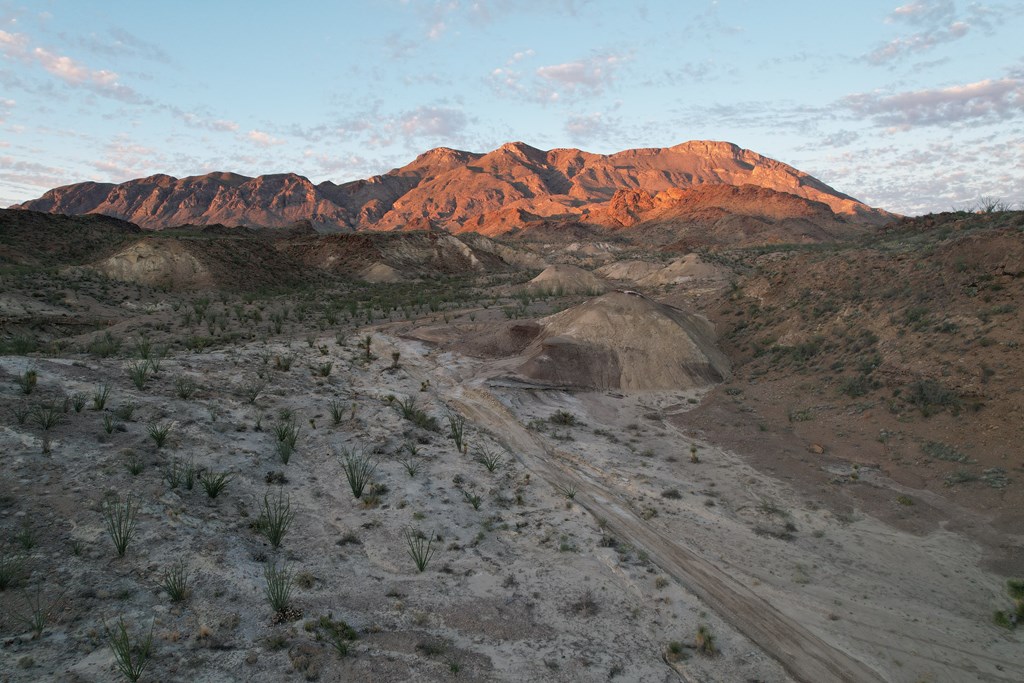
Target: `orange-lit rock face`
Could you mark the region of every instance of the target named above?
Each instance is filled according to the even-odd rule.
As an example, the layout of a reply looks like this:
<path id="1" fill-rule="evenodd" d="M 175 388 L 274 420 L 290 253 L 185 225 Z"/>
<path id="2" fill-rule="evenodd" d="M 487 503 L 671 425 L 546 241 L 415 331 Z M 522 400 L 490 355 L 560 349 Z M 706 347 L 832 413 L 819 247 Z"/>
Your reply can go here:
<path id="1" fill-rule="evenodd" d="M 440 228 L 453 232 L 472 231 L 493 235 L 523 228 L 542 220 L 571 220 L 604 227 L 628 227 L 655 219 L 690 215 L 711 208 L 719 212 L 764 216 L 774 219 L 818 215 L 872 223 L 886 222 L 890 215 L 860 203 L 795 168 L 725 142 L 693 141 L 668 148 L 628 150 L 610 155 L 593 154 L 574 149 L 540 150 L 521 143 L 508 143 L 485 155 L 439 147 L 423 154 L 407 165 L 372 178 L 338 185 L 327 181 L 316 185 L 296 174 L 277 174 L 250 178 L 227 172 L 177 179 L 161 174 L 116 185 L 85 183 L 58 188 L 16 207 L 56 213 L 99 213 L 119 217 L 150 229 L 186 224 L 216 224 L 277 227 L 307 219 L 320 229 L 377 230 Z"/>

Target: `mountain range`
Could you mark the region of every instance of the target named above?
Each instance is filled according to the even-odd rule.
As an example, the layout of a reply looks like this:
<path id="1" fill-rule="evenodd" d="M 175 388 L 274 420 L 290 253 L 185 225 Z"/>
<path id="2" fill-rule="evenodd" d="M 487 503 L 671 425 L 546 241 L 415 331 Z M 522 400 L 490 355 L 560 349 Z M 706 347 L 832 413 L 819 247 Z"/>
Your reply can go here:
<path id="1" fill-rule="evenodd" d="M 254 178 L 224 171 L 180 178 L 159 174 L 118 184 L 86 182 L 54 188 L 38 198 L 10 207 L 58 214 L 101 214 L 129 221 L 145 229 L 214 224 L 256 227 L 281 227 L 308 220 L 319 232 L 435 229 L 496 235 L 559 222 L 614 229 L 667 221 L 708 220 L 735 213 L 770 220 L 798 218 L 817 223 L 885 224 L 893 215 L 871 207 L 786 164 L 726 142 L 692 141 L 666 148 L 631 149 L 604 156 L 575 149 L 540 150 L 520 142 L 508 143 L 486 154 L 439 147 L 423 153 L 407 165 L 367 179 L 338 184 L 328 181 L 317 184 L 295 173 L 263 175 Z"/>

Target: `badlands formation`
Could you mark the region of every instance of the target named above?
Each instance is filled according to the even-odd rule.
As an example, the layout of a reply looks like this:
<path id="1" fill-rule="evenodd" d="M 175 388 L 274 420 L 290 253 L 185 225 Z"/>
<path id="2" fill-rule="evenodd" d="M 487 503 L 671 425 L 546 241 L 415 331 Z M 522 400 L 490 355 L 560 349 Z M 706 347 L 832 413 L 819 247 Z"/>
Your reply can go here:
<path id="1" fill-rule="evenodd" d="M 288 175 L 248 178 L 228 173 L 63 187 L 0 214 L 0 447 L 6 472 L 0 479 L 0 679 L 14 681 L 179 681 L 851 681 L 1020 681 L 1024 665 L 1018 584 L 1024 565 L 1020 301 L 1024 299 L 1024 212 L 998 211 L 901 218 L 867 206 L 790 167 L 726 143 L 692 142 L 669 148 L 602 155 L 509 144 L 485 155 L 438 148 L 385 175 L 337 186 Z"/>

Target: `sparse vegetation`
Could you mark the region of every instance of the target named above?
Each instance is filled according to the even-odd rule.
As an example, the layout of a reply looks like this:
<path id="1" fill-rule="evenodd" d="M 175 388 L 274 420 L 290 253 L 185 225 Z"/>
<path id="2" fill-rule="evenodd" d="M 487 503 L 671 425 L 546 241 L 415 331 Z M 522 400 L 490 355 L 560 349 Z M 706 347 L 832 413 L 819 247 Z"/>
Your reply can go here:
<path id="1" fill-rule="evenodd" d="M 295 512 L 292 508 L 290 497 L 279 490 L 277 497 L 272 500 L 269 493 L 264 496 L 261 514 L 256 526 L 260 533 L 267 538 L 273 548 L 277 549 L 280 545 L 295 516 Z"/>
<path id="2" fill-rule="evenodd" d="M 123 501 L 116 495 L 106 498 L 102 504 L 102 511 L 108 534 L 114 544 L 118 557 L 123 557 L 131 540 L 135 534 L 139 506 L 135 498 L 131 493 Z"/>
<path id="3" fill-rule="evenodd" d="M 344 449 L 342 455 L 342 466 L 353 495 L 357 499 L 361 498 L 377 467 L 377 462 L 358 453 Z"/>
<path id="4" fill-rule="evenodd" d="M 123 617 L 119 617 L 113 629 L 106 628 L 108 644 L 112 651 L 119 670 L 126 679 L 134 683 L 140 679 L 148 664 L 152 654 L 154 621 L 145 637 L 135 637 L 129 631 Z"/>
<path id="5" fill-rule="evenodd" d="M 430 560 L 433 556 L 436 550 L 433 546 L 434 536 L 432 532 L 428 538 L 421 531 L 414 531 L 407 528 L 403 533 L 407 546 L 408 553 L 415 565 L 418 572 L 422 573 L 426 568 Z"/>

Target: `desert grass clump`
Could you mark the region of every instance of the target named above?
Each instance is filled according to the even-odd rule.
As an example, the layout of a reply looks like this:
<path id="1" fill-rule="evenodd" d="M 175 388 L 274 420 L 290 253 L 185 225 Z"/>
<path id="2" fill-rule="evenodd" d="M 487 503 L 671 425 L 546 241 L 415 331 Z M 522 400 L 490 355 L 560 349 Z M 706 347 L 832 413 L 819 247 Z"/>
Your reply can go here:
<path id="1" fill-rule="evenodd" d="M 700 625 L 695 636 L 695 647 L 699 652 L 708 656 L 715 656 L 718 652 L 715 640 L 716 640 L 709 627 L 705 625 Z"/>
<path id="2" fill-rule="evenodd" d="M 264 592 L 270 606 L 276 615 L 283 615 L 289 610 L 294 577 L 294 573 L 286 567 L 279 569 L 275 563 L 268 563 L 264 569 L 265 587 Z"/>
<path id="3" fill-rule="evenodd" d="M 144 463 L 138 454 L 134 451 L 128 451 L 125 455 L 125 466 L 129 473 L 137 477 L 144 469 Z"/>
<path id="4" fill-rule="evenodd" d="M 178 375 L 175 379 L 174 383 L 176 395 L 183 400 L 187 400 L 191 398 L 198 388 L 197 382 L 192 378 L 185 375 Z"/>
<path id="5" fill-rule="evenodd" d="M 164 571 L 162 579 L 161 585 L 173 603 L 182 602 L 187 598 L 189 591 L 189 585 L 190 573 L 183 559 L 177 562 Z"/>
<path id="6" fill-rule="evenodd" d="M 578 487 L 574 484 L 563 484 L 557 483 L 552 485 L 558 493 L 567 499 L 570 500 L 574 499 L 578 491 Z"/>
<path id="7" fill-rule="evenodd" d="M 32 369 L 25 370 L 25 372 L 18 376 L 17 382 L 23 394 L 28 395 L 34 390 L 38 382 L 38 374 L 36 370 Z"/>
<path id="8" fill-rule="evenodd" d="M 119 670 L 126 679 L 134 683 L 140 679 L 152 655 L 154 623 L 145 637 L 134 637 L 129 631 L 123 617 L 119 617 L 114 629 L 106 628 L 106 632 L 108 643 L 113 653 Z"/>
<path id="9" fill-rule="evenodd" d="M 143 391 L 150 374 L 150 363 L 147 359 L 142 361 L 137 361 L 129 362 L 126 367 L 129 376 L 136 388 Z"/>
<path id="10" fill-rule="evenodd" d="M 549 417 L 549 422 L 556 425 L 563 426 L 573 426 L 577 424 L 577 419 L 572 413 L 562 410 L 558 410 Z"/>
<path id="11" fill-rule="evenodd" d="M 258 531 L 271 543 L 272 547 L 276 549 L 280 546 L 284 536 L 295 517 L 295 511 L 291 508 L 290 496 L 287 496 L 281 490 L 273 501 L 269 493 L 265 495 L 261 514 L 257 524 Z"/>
<path id="12" fill-rule="evenodd" d="M 49 402 L 37 404 L 31 411 L 29 416 L 31 420 L 36 426 L 45 431 L 49 431 L 60 423 L 63 419 L 61 407 L 51 400 Z"/>
<path id="13" fill-rule="evenodd" d="M 333 366 L 333 362 L 325 362 L 318 365 L 316 369 L 316 374 L 321 377 L 326 377 L 330 376 Z"/>
<path id="14" fill-rule="evenodd" d="M 173 430 L 174 423 L 170 422 L 158 423 L 154 422 L 149 424 L 147 428 L 147 432 L 157 448 L 162 448 L 167 442 Z"/>
<path id="15" fill-rule="evenodd" d="M 216 499 L 226 488 L 227 484 L 232 478 L 228 472 L 215 472 L 211 470 L 203 472 L 198 478 L 201 485 L 210 499 Z"/>
<path id="16" fill-rule="evenodd" d="M 38 541 L 37 535 L 35 530 L 26 519 L 22 524 L 20 530 L 14 535 L 14 539 L 23 550 L 28 551 L 32 550 L 37 545 Z"/>
<path id="17" fill-rule="evenodd" d="M 244 385 L 243 383 L 242 392 L 248 404 L 254 404 L 265 389 L 267 385 L 266 379 L 259 377 L 248 380 Z"/>
<path id="18" fill-rule="evenodd" d="M 109 414 L 104 414 L 102 420 L 102 425 L 104 430 L 107 435 L 112 434 L 115 429 L 116 429 L 117 425 L 116 421 L 113 415 Z"/>
<path id="19" fill-rule="evenodd" d="M 345 411 L 345 406 L 340 401 L 332 400 L 329 406 L 330 413 L 332 418 L 332 423 L 336 426 L 341 424 L 343 420 Z"/>
<path id="20" fill-rule="evenodd" d="M 3 591 L 15 585 L 25 577 L 26 573 L 26 558 L 22 555 L 7 554 L 6 550 L 0 558 L 0 591 Z"/>
<path id="21" fill-rule="evenodd" d="M 299 427 L 292 416 L 290 419 L 281 421 L 274 426 L 274 432 L 276 439 L 276 450 L 283 464 L 288 464 L 291 456 L 294 452 L 299 432 Z"/>
<path id="22" fill-rule="evenodd" d="M 503 460 L 500 454 L 493 452 L 486 448 L 482 448 L 477 458 L 480 463 L 486 468 L 488 472 L 493 473 L 502 464 Z"/>
<path id="23" fill-rule="evenodd" d="M 136 406 L 133 402 L 127 402 L 117 407 L 114 411 L 116 417 L 127 422 L 132 420 Z"/>
<path id="24" fill-rule="evenodd" d="M 344 449 L 342 456 L 342 466 L 354 498 L 361 498 L 377 467 L 377 462 L 358 453 Z"/>
<path id="25" fill-rule="evenodd" d="M 38 639 L 42 634 L 50 620 L 61 604 L 63 593 L 48 602 L 44 602 L 41 585 L 36 587 L 36 591 L 32 597 L 26 598 L 27 609 L 23 611 L 19 610 L 12 611 L 15 620 L 22 624 L 31 631 L 33 639 Z"/>
<path id="26" fill-rule="evenodd" d="M 136 529 L 138 508 L 138 504 L 133 495 L 129 493 L 123 503 L 119 496 L 115 495 L 104 500 L 102 510 L 107 529 L 119 557 L 123 557 Z"/>
<path id="27" fill-rule="evenodd" d="M 400 458 L 399 461 L 407 473 L 410 478 L 416 477 L 421 468 L 423 463 L 410 454 L 410 455 Z"/>
<path id="28" fill-rule="evenodd" d="M 104 409 L 110 394 L 110 386 L 106 382 L 97 387 L 93 394 L 92 398 L 93 410 L 100 411 Z"/>
<path id="29" fill-rule="evenodd" d="M 416 406 L 414 398 L 410 396 L 403 401 L 398 402 L 398 408 L 403 417 L 419 427 L 428 431 L 438 432 L 440 429 L 437 419 Z"/>
<path id="30" fill-rule="evenodd" d="M 446 416 L 449 427 L 449 436 L 455 443 L 458 452 L 464 452 L 465 419 L 462 415 L 449 411 Z"/>
<path id="31" fill-rule="evenodd" d="M 432 532 L 429 537 L 425 536 L 421 531 L 416 531 L 406 528 L 403 533 L 407 546 L 407 550 L 409 555 L 414 562 L 418 572 L 422 573 L 426 568 L 436 549 L 433 545 L 436 536 Z"/>
<path id="32" fill-rule="evenodd" d="M 335 621 L 330 613 L 326 616 L 321 616 L 314 627 L 317 641 L 325 639 L 341 658 L 348 656 L 351 642 L 358 639 L 358 633 L 344 621 Z"/>
<path id="33" fill-rule="evenodd" d="M 29 404 L 21 402 L 14 405 L 11 409 L 12 414 L 18 425 L 25 425 L 30 414 L 32 408 Z"/>
<path id="34" fill-rule="evenodd" d="M 462 493 L 465 500 L 472 506 L 474 510 L 479 510 L 481 505 L 482 500 L 480 496 L 476 494 L 473 494 L 466 489 L 462 489 Z"/>
<path id="35" fill-rule="evenodd" d="M 163 468 L 163 477 L 170 489 L 176 489 L 182 484 L 184 477 L 184 467 L 180 461 L 176 458 L 172 458 Z"/>
<path id="36" fill-rule="evenodd" d="M 75 412 L 75 413 L 79 413 L 83 410 L 86 403 L 87 399 L 86 395 L 81 393 L 75 392 L 71 397 L 71 404 Z"/>

